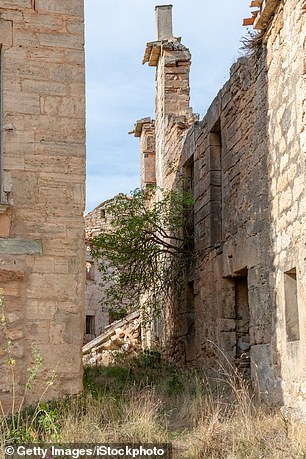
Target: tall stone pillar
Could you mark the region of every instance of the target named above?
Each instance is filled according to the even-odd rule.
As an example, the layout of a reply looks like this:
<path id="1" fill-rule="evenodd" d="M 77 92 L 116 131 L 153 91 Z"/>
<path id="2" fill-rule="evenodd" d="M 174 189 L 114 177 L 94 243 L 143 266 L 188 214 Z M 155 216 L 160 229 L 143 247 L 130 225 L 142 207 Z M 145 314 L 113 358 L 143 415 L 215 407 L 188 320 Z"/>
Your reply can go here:
<path id="1" fill-rule="evenodd" d="M 172 5 L 156 6 L 156 17 L 157 41 L 147 43 L 143 63 L 156 67 L 156 92 L 155 109 L 156 121 L 155 125 L 156 133 L 156 182 L 159 187 L 168 187 L 169 185 L 165 180 L 169 170 L 175 168 L 176 160 L 173 153 L 166 146 L 166 138 L 170 131 L 169 127 L 171 122 L 178 123 L 182 125 L 190 126 L 190 121 L 193 123 L 192 110 L 189 104 L 190 100 L 189 75 L 191 60 L 191 55 L 189 51 L 185 46 L 181 44 L 181 39 L 173 36 L 172 29 Z"/>
<path id="2" fill-rule="evenodd" d="M 134 130 L 130 133 L 133 133 L 135 137 L 140 137 L 140 161 L 141 183 L 141 188 L 145 188 L 149 186 L 154 186 L 156 183 L 156 177 L 155 162 L 156 158 L 155 151 L 155 122 L 148 117 L 139 120 L 135 123 Z"/>

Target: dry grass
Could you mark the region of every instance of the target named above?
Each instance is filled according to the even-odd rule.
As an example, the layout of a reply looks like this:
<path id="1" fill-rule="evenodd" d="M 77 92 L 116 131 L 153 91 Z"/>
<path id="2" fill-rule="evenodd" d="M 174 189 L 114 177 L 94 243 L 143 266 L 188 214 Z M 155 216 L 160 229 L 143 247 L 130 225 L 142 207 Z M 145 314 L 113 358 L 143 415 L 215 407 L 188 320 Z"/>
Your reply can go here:
<path id="1" fill-rule="evenodd" d="M 243 379 L 229 368 L 220 368 L 219 377 L 209 381 L 205 376 L 195 372 L 180 371 L 162 366 L 153 368 L 138 362 L 125 367 L 116 367 L 105 369 L 87 369 L 87 382 L 95 398 L 89 392 L 84 401 L 86 408 L 80 416 L 80 406 L 75 406 L 76 410 L 69 416 L 65 415 L 62 422 L 62 440 L 67 442 L 77 439 L 87 442 L 90 437 L 92 441 L 127 442 L 172 442 L 174 449 L 174 459 L 246 459 L 277 458 L 306 459 L 306 426 L 296 420 L 284 418 L 280 410 L 268 406 L 255 399 Z"/>
<path id="2" fill-rule="evenodd" d="M 60 429 L 60 439 L 61 443 L 86 442 L 148 442 L 159 443 L 172 442 L 174 450 L 173 459 L 244 459 L 279 458 L 306 459 L 306 425 L 284 417 L 279 410 L 267 406 L 255 400 L 242 378 L 230 371 L 221 371 L 222 375 L 218 380 L 208 380 L 205 376 L 195 372 L 179 371 L 165 366 L 155 360 L 140 359 L 136 361 L 107 368 L 87 369 L 85 375 L 86 391 L 81 396 L 56 403 L 56 421 Z M 44 440 L 51 440 L 45 432 Z"/>

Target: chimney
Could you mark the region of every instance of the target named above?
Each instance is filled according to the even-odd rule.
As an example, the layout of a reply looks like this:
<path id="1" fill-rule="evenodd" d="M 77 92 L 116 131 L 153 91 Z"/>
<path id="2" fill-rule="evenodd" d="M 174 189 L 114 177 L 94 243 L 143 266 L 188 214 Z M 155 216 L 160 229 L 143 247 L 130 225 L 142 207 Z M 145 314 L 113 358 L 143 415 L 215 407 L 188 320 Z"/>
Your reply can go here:
<path id="1" fill-rule="evenodd" d="M 172 25 L 172 5 L 162 5 L 160 6 L 155 6 L 156 16 L 157 39 L 157 41 L 173 38 Z"/>

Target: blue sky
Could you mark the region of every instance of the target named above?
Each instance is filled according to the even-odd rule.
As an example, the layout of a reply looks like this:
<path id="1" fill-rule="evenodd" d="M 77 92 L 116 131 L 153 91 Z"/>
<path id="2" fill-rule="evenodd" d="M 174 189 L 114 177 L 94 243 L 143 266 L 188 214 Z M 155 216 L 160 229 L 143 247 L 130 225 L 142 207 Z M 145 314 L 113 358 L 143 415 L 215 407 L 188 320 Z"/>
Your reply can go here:
<path id="1" fill-rule="evenodd" d="M 146 43 L 155 40 L 155 5 L 173 3 L 173 35 L 182 37 L 182 43 L 190 49 L 192 55 L 191 78 L 191 104 L 194 112 L 200 113 L 201 119 L 218 91 L 228 79 L 230 67 L 241 54 L 241 37 L 247 34 L 247 29 L 241 25 L 244 17 L 250 16 L 249 1 L 243 0 L 232 2 L 225 0 L 174 0 L 170 2 L 158 2 L 150 0 L 85 0 L 86 34 L 87 125 L 87 211 L 92 209 L 101 202 L 120 192 L 126 193 L 139 186 L 139 140 L 128 134 L 137 119 L 149 116 L 154 117 L 155 77 L 155 68 L 141 65 Z"/>

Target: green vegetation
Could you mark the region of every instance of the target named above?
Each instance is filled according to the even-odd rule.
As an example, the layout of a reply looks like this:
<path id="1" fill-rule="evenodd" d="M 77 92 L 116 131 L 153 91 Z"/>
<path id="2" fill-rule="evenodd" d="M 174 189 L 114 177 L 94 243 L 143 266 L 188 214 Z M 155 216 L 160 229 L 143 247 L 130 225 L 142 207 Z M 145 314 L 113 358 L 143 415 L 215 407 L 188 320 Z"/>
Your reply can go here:
<path id="1" fill-rule="evenodd" d="M 68 397 L 60 402 L 38 403 L 39 408 L 30 408 L 22 412 L 20 428 L 18 432 L 13 429 L 12 418 L 0 419 L 0 432 L 2 444 L 23 442 L 58 441 L 62 443 L 85 442 L 172 442 L 174 449 L 173 459 L 231 459 L 286 458 L 305 459 L 306 449 L 306 426 L 293 419 L 286 418 L 280 411 L 273 409 L 254 399 L 243 380 L 229 367 L 220 369 L 215 378 L 208 380 L 201 372 L 181 370 L 164 364 L 158 352 L 144 352 L 136 358 L 126 361 L 120 358 L 114 365 L 107 367 L 86 368 L 84 375 L 85 391 L 77 397 Z"/>
<path id="2" fill-rule="evenodd" d="M 111 225 L 104 230 L 92 240 L 92 255 L 99 261 L 104 285 L 109 285 L 106 295 L 106 303 L 114 309 L 121 309 L 127 298 L 134 298 L 134 307 L 158 313 L 163 305 L 171 295 L 174 288 L 178 294 L 182 284 L 181 280 L 187 267 L 191 264 L 193 256 L 193 240 L 191 226 L 191 208 L 193 200 L 189 193 L 162 190 L 153 188 L 144 190 L 135 189 L 130 196 L 120 195 L 107 207 L 107 212 L 111 217 Z M 159 198 L 155 199 L 157 193 Z"/>

